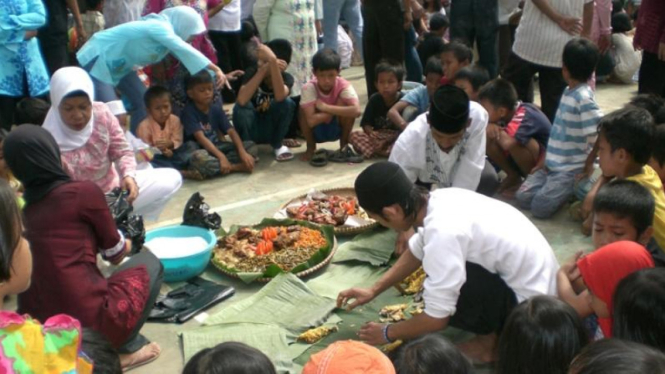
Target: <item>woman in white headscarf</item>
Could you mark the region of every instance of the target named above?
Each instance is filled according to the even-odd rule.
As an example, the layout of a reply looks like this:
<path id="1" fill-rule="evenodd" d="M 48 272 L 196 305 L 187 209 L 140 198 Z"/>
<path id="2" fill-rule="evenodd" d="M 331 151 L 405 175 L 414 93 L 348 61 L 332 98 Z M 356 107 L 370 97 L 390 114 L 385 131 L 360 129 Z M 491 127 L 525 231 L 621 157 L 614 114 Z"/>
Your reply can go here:
<path id="1" fill-rule="evenodd" d="M 127 142 L 123 131 L 116 118 L 104 103 L 94 101 L 93 82 L 85 71 L 76 67 L 67 67 L 59 70 L 52 76 L 50 93 L 52 105 L 42 126 L 53 135 L 61 151 L 64 169 L 76 181 L 90 181 L 96 183 L 106 194 L 118 186 L 129 192 L 129 200 L 132 204 L 136 213 L 144 216 L 145 220 L 156 220 L 166 204 L 182 185 L 182 179 L 179 173 L 173 169 L 136 170 L 137 166 L 133 151 Z"/>
<path id="2" fill-rule="evenodd" d="M 114 87 L 118 89 L 126 98 L 130 105 L 128 109 L 131 117 L 130 123 L 133 132 L 146 115 L 146 110 L 142 99 L 146 89 L 136 74 L 136 69 L 159 62 L 169 54 L 177 58 L 193 75 L 206 68 L 215 75 L 218 89 L 227 81 L 221 69 L 188 43 L 194 36 L 207 32 L 202 17 L 193 9 L 184 5 L 164 10 L 158 14 L 151 14 L 136 21 L 127 23 L 96 33 L 77 54 L 78 62 L 92 75 L 95 85 L 96 100 L 108 102 L 116 99 Z"/>

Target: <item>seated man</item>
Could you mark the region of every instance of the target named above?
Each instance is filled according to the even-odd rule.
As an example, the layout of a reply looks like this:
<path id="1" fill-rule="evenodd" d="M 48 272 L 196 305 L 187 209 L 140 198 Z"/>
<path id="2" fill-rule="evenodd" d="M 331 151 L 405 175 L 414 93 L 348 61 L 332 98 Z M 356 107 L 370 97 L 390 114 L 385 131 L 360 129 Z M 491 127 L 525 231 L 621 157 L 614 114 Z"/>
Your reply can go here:
<path id="1" fill-rule="evenodd" d="M 282 144 L 294 114 L 295 104 L 289 95 L 295 79 L 285 71 L 290 61 L 292 52 L 291 44 L 286 40 L 282 39 L 275 39 L 257 48 L 258 66 L 248 68 L 243 77 L 244 81 L 239 91 L 233 111 L 233 119 L 234 125 L 243 141 L 252 141 L 258 144 L 270 144 L 274 151 L 276 161 L 285 161 L 290 160 L 294 157 L 289 148 Z"/>
<path id="2" fill-rule="evenodd" d="M 418 231 L 409 242 L 409 248 L 376 284 L 367 289 L 354 288 L 340 292 L 337 301 L 338 307 L 354 308 L 369 302 L 383 292 L 397 284 L 422 266 L 427 276 L 424 283 L 425 312 L 408 320 L 393 324 L 367 323 L 359 330 L 359 336 L 364 342 L 374 345 L 386 344 L 398 340 L 408 340 L 452 326 L 478 335 L 458 348 L 469 357 L 482 362 L 493 362 L 499 333 L 511 310 L 520 302 L 537 295 L 555 295 L 558 263 L 548 242 L 526 216 L 508 204 L 459 188 L 443 189 L 428 193 L 417 188 L 398 165 L 390 162 L 379 162 L 365 169 L 355 181 L 355 190 L 360 205 L 371 217 L 387 227 L 401 232 L 417 226 Z"/>

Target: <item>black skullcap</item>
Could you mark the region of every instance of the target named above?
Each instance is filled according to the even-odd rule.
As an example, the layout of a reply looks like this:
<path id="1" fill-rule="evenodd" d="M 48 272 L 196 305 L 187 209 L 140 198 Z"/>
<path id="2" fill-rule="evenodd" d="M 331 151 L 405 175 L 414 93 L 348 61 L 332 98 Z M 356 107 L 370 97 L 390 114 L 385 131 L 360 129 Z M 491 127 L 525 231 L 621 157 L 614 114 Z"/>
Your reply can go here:
<path id="1" fill-rule="evenodd" d="M 469 99 L 464 90 L 452 85 L 444 85 L 437 89 L 432 98 L 428 117 L 430 125 L 438 131 L 447 134 L 452 134 L 460 132 L 468 123 L 469 115 Z"/>
<path id="2" fill-rule="evenodd" d="M 355 182 L 355 190 L 360 206 L 364 209 L 369 212 L 380 214 L 383 208 L 397 203 L 405 199 L 411 192 L 414 186 L 399 165 L 388 161 L 382 161 L 374 164 L 366 168 L 357 178 Z"/>

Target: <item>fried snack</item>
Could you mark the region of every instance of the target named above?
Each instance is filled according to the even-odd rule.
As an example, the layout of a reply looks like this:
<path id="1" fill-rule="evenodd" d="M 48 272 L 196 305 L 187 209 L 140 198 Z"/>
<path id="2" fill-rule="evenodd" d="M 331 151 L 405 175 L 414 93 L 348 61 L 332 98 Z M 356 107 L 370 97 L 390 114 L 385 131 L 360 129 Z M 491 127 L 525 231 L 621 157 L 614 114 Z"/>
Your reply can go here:
<path id="1" fill-rule="evenodd" d="M 382 346 L 381 349 L 381 351 L 385 353 L 389 353 L 400 347 L 403 343 L 403 341 L 401 340 L 397 340 L 393 342 Z"/>
<path id="2" fill-rule="evenodd" d="M 421 267 L 409 276 L 399 283 L 399 288 L 398 288 L 403 295 L 412 295 L 416 294 L 422 290 L 424 281 L 426 277 L 426 275 L 422 267 Z"/>
<path id="3" fill-rule="evenodd" d="M 319 327 L 310 329 L 301 334 L 297 337 L 297 341 L 302 342 L 309 344 L 313 344 L 319 341 L 334 332 L 339 331 L 337 326 L 328 327 L 324 326 Z"/>
<path id="4" fill-rule="evenodd" d="M 409 304 L 398 304 L 386 306 L 381 309 L 379 313 L 381 317 L 380 322 L 397 322 L 402 321 L 406 319 L 404 312 L 407 308 Z"/>

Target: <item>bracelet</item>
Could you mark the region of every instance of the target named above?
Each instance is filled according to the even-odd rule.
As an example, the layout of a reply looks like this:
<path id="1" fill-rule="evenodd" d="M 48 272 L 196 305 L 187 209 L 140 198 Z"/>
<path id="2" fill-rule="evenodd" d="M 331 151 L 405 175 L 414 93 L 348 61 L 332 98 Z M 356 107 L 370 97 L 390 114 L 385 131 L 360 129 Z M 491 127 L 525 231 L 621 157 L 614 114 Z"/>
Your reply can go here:
<path id="1" fill-rule="evenodd" d="M 386 342 L 391 343 L 395 342 L 393 341 L 395 340 L 391 340 L 388 335 L 388 330 L 390 326 L 390 324 L 385 324 L 382 331 L 383 332 L 383 336 Z"/>

